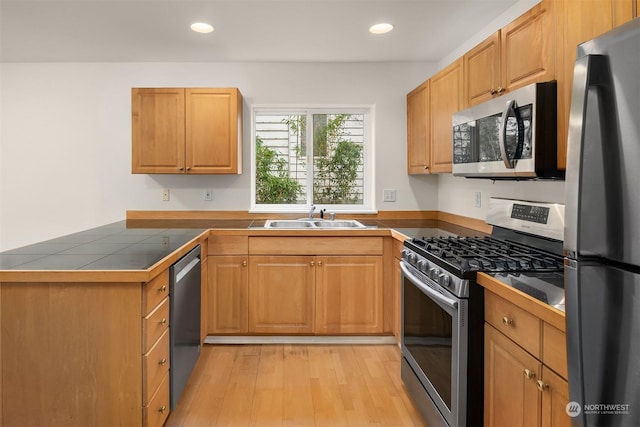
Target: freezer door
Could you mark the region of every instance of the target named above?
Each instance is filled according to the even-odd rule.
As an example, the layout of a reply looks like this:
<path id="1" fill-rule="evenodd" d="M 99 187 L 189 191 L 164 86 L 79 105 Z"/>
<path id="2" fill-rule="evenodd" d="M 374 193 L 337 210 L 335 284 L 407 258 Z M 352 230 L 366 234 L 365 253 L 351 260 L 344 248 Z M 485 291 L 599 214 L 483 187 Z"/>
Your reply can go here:
<path id="1" fill-rule="evenodd" d="M 640 274 L 635 273 L 608 266 L 565 260 L 567 335 L 567 346 L 569 377 L 570 403 L 567 407 L 567 414 L 573 417 L 575 426 L 640 426 Z"/>
<path id="2" fill-rule="evenodd" d="M 598 257 L 613 260 L 640 267 L 640 77 L 640 18 L 598 38 L 580 45 L 574 72 L 568 141 L 568 158 L 566 175 L 565 242 L 565 254 L 571 258 Z"/>

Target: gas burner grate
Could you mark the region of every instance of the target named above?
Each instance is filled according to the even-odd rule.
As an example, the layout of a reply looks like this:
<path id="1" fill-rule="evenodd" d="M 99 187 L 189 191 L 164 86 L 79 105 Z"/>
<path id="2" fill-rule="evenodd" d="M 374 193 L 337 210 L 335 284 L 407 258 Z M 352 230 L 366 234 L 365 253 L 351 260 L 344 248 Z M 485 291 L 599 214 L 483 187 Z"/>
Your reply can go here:
<path id="1" fill-rule="evenodd" d="M 507 272 L 558 271 L 563 268 L 563 260 L 561 256 L 519 243 L 497 239 L 492 237 L 424 237 L 411 239 L 411 243 L 422 255 L 437 262 L 451 272 L 463 275 L 467 272 Z"/>

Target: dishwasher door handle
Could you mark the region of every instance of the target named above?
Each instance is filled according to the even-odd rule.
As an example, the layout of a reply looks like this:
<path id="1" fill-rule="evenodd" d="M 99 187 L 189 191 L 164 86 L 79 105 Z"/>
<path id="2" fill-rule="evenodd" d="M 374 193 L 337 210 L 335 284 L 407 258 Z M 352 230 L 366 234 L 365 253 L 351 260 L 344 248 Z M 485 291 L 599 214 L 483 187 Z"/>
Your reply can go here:
<path id="1" fill-rule="evenodd" d="M 180 282 L 182 278 L 188 274 L 194 267 L 200 263 L 200 259 L 199 257 L 194 259 L 190 262 L 182 269 L 176 274 L 176 283 Z"/>

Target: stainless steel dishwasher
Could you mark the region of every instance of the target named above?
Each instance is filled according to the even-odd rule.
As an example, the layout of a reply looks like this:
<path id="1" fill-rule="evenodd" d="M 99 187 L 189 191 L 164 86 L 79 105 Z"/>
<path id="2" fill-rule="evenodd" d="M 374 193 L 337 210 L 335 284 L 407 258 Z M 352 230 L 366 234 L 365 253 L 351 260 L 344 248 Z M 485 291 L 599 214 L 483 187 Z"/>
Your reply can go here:
<path id="1" fill-rule="evenodd" d="M 174 409 L 178 402 L 181 394 L 197 361 L 200 352 L 201 292 L 201 249 L 200 244 L 170 267 L 170 409 Z"/>

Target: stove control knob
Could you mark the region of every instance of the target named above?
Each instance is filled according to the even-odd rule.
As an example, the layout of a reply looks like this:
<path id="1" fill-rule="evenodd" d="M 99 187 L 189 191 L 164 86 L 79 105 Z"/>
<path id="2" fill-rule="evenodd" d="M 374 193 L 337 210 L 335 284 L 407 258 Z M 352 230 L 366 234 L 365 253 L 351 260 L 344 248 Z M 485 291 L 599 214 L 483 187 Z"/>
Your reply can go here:
<path id="1" fill-rule="evenodd" d="M 408 260 L 408 259 L 410 252 L 409 250 L 403 248 L 401 256 L 403 260 Z"/>
<path id="2" fill-rule="evenodd" d="M 425 260 L 418 260 L 417 263 L 417 267 L 419 271 L 425 272 L 427 269 L 427 264 Z"/>
<path id="3" fill-rule="evenodd" d="M 435 281 L 437 281 L 440 274 L 440 269 L 434 267 L 429 270 L 430 274 L 430 278 Z"/>
<path id="4" fill-rule="evenodd" d="M 445 274 L 447 273 L 443 273 L 439 275 L 438 280 L 439 284 L 444 287 L 449 288 L 451 284 L 449 275 Z"/>

